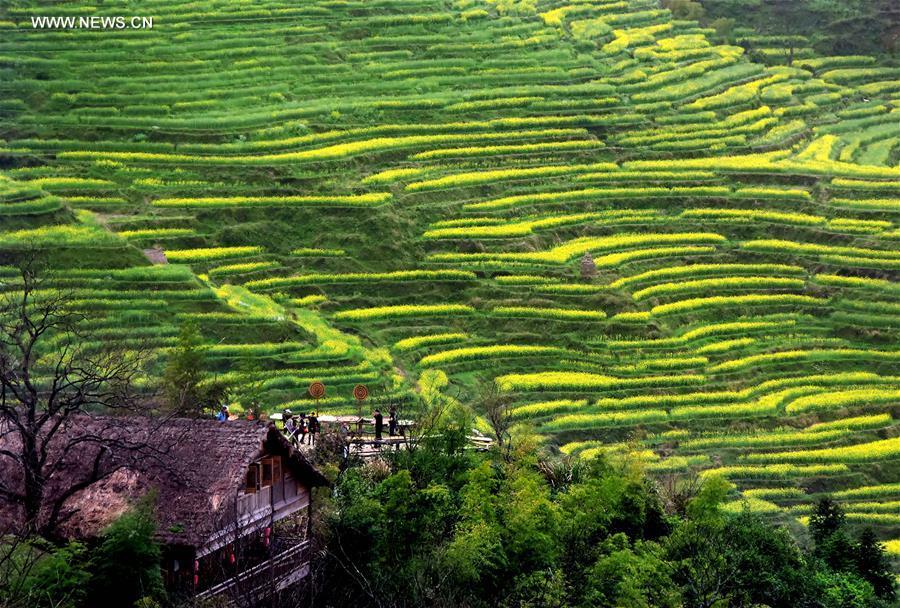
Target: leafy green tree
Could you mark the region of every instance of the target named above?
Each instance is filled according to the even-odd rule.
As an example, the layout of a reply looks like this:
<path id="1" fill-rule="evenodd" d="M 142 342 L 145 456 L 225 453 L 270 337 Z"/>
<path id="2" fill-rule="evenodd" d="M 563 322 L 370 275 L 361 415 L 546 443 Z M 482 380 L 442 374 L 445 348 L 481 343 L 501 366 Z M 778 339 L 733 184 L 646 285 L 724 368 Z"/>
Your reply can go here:
<path id="1" fill-rule="evenodd" d="M 534 571 L 514 577 L 511 593 L 500 602 L 500 608 L 568 608 L 566 588 L 566 576 L 559 568 Z"/>
<path id="2" fill-rule="evenodd" d="M 845 572 L 836 572 L 825 569 L 813 572 L 814 584 L 817 590 L 814 606 L 824 608 L 872 608 L 878 605 L 876 596 L 872 587 L 869 583 L 853 573 Z"/>
<path id="3" fill-rule="evenodd" d="M 181 326 L 176 346 L 171 350 L 162 379 L 162 384 L 167 406 L 170 411 L 188 415 L 199 415 L 217 406 L 220 399 L 224 396 L 221 388 L 214 383 L 204 382 L 205 354 L 203 339 L 198 326 L 191 321 Z"/>
<path id="4" fill-rule="evenodd" d="M 786 529 L 773 526 L 759 516 L 748 512 L 743 512 L 735 516 L 728 516 L 722 534 L 729 541 L 722 546 L 733 573 L 729 586 L 729 593 L 732 604 L 740 606 L 798 606 L 809 590 L 804 576 L 804 559 L 794 540 Z"/>
<path id="5" fill-rule="evenodd" d="M 587 573 L 582 604 L 585 608 L 597 606 L 609 606 L 625 608 L 678 608 L 682 605 L 679 588 L 671 579 L 669 565 L 663 560 L 661 547 L 653 542 L 636 541 L 633 546 L 625 534 L 617 533 L 602 543 L 600 550 L 602 555 Z"/>
<path id="6" fill-rule="evenodd" d="M 838 531 L 843 529 L 845 522 L 845 516 L 843 510 L 838 503 L 829 497 L 825 496 L 817 501 L 809 520 L 809 531 L 815 543 L 820 543 Z"/>
<path id="7" fill-rule="evenodd" d="M 861 532 L 856 549 L 855 564 L 856 570 L 860 576 L 871 584 L 876 595 L 885 600 L 893 601 L 896 597 L 895 590 L 894 575 L 889 561 L 882 546 L 871 528 L 867 527 Z"/>
<path id="8" fill-rule="evenodd" d="M 128 511 L 111 524 L 104 533 L 99 545 L 93 552 L 91 559 L 88 606 L 115 606 L 130 607 L 143 597 L 163 599 L 165 595 L 160 567 L 161 551 L 155 539 L 156 525 L 155 506 L 156 496 L 151 493 L 142 498 Z"/>

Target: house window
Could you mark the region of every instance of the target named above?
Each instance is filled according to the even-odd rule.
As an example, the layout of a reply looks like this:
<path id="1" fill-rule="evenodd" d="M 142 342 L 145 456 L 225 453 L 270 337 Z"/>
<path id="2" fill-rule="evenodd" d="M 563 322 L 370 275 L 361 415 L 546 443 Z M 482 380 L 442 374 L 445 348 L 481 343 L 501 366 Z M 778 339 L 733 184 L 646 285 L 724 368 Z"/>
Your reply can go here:
<path id="1" fill-rule="evenodd" d="M 270 487 L 273 483 L 273 463 L 272 458 L 266 458 L 261 461 L 261 468 L 262 472 L 261 481 L 261 487 Z"/>
<path id="2" fill-rule="evenodd" d="M 278 483 L 282 482 L 282 465 L 280 456 L 273 456 L 272 459 L 272 467 L 273 483 Z"/>
<path id="3" fill-rule="evenodd" d="M 256 493 L 259 485 L 259 469 L 258 464 L 254 463 L 248 467 L 246 478 L 245 493 L 250 494 Z"/>

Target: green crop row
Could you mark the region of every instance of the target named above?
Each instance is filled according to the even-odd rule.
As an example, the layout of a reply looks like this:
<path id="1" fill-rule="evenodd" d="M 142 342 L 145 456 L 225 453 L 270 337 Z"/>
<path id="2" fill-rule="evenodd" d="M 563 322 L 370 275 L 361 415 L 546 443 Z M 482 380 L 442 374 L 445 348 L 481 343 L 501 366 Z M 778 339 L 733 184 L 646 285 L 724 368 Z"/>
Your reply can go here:
<path id="1" fill-rule="evenodd" d="M 557 176 L 573 175 L 582 172 L 601 170 L 615 170 L 619 167 L 612 163 L 598 163 L 590 165 L 556 165 L 526 168 L 504 169 L 459 173 L 433 179 L 413 182 L 406 185 L 405 190 L 411 192 L 466 187 L 509 180 L 524 180 Z"/>
<path id="2" fill-rule="evenodd" d="M 332 283 L 334 284 L 353 283 L 402 282 L 431 281 L 465 281 L 474 280 L 476 275 L 470 271 L 452 270 L 408 270 L 373 273 L 312 274 L 283 277 L 276 277 L 247 282 L 246 288 L 257 290 L 266 290 L 286 288 L 297 286 Z"/>
<path id="3" fill-rule="evenodd" d="M 153 201 L 153 205 L 159 207 L 194 208 L 263 207 L 294 206 L 372 207 L 381 205 L 392 199 L 392 195 L 388 193 L 367 193 L 367 194 L 344 196 L 276 196 L 254 197 L 240 196 L 222 197 L 184 198 L 161 198 Z"/>
<path id="4" fill-rule="evenodd" d="M 596 140 L 567 140 L 567 141 L 526 144 L 517 144 L 474 147 L 475 146 L 438 149 L 417 153 L 409 158 L 417 160 L 428 160 L 454 158 L 509 155 L 572 151 L 595 150 L 603 148 L 605 144 Z"/>
<path id="5" fill-rule="evenodd" d="M 598 321 L 606 318 L 606 312 L 595 310 L 570 309 L 558 308 L 516 307 L 507 307 L 495 307 L 492 311 L 493 316 L 517 318 L 531 318 L 548 319 L 564 321 Z"/>

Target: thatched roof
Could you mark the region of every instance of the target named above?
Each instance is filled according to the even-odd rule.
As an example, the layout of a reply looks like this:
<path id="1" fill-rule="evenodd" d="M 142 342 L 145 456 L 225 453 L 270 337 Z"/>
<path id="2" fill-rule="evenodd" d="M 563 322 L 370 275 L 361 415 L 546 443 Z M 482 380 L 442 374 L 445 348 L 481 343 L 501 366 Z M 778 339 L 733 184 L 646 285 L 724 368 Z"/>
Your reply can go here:
<path id="1" fill-rule="evenodd" d="M 152 489 L 158 493 L 158 533 L 161 541 L 171 545 L 202 546 L 215 531 L 234 522 L 235 499 L 243 489 L 247 466 L 265 454 L 281 455 L 294 477 L 309 487 L 327 484 L 327 480 L 271 425 L 260 422 L 175 419 L 161 423 L 151 419 L 132 417 L 76 416 L 67 421 L 64 430 L 52 442 L 48 464 L 58 462 L 60 466 L 47 483 L 48 504 L 77 482 L 89 476 L 103 444 L 109 447 L 101 458 L 103 478 L 65 500 L 59 531 L 66 537 L 91 538 L 97 535 L 136 500 Z M 0 474 L 6 483 L 22 488 L 21 473 L 13 460 L 0 454 Z M 22 519 L 21 507 L 0 499 L 0 530 Z M 0 433 L 0 449 L 16 450 L 19 441 L 15 433 Z"/>

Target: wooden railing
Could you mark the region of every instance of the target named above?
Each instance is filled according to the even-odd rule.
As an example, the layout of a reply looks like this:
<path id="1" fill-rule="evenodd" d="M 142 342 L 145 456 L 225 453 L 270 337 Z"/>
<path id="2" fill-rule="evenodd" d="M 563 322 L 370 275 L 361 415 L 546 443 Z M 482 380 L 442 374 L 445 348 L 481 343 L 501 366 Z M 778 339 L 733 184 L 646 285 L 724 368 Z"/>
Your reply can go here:
<path id="1" fill-rule="evenodd" d="M 237 597 L 253 601 L 258 601 L 304 578 L 308 574 L 309 560 L 308 551 L 309 541 L 302 541 L 265 561 L 241 573 L 198 594 L 196 599 L 204 599 L 220 596 L 233 601 Z"/>

